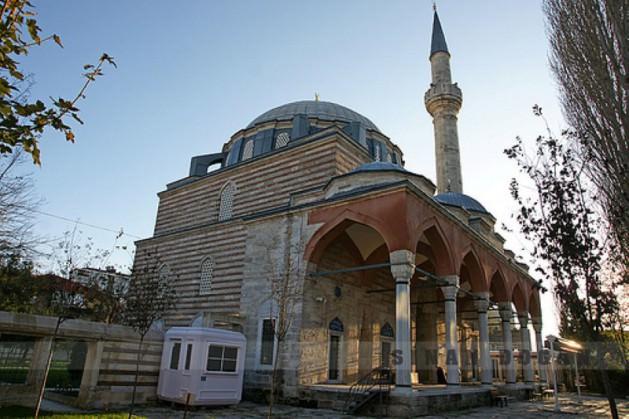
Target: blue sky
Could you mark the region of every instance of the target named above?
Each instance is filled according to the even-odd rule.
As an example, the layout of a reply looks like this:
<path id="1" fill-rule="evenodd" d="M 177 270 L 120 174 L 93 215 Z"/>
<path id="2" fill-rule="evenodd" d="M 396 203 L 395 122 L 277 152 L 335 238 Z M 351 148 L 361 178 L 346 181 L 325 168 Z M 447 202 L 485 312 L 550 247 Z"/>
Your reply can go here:
<path id="1" fill-rule="evenodd" d="M 317 91 L 323 100 L 340 103 L 368 117 L 404 151 L 407 169 L 435 178 L 432 122 L 423 105 L 423 95 L 430 82 L 429 52 L 433 5 L 430 0 L 399 1 L 350 0 L 286 1 L 249 1 L 217 0 L 174 2 L 152 0 L 108 1 L 61 0 L 52 2 L 35 1 L 43 30 L 61 35 L 65 48 L 48 45 L 33 51 L 22 63 L 37 79 L 32 95 L 71 97 L 80 88 L 82 64 L 95 62 L 102 51 L 114 56 L 119 68 L 105 68 L 106 75 L 91 87 L 80 109 L 85 125 L 76 127 L 77 144 L 68 144 L 58 133 L 48 133 L 41 139 L 43 167 L 34 169 L 37 192 L 47 201 L 40 210 L 144 237 L 151 236 L 157 207 L 157 194 L 167 183 L 186 176 L 191 156 L 219 151 L 225 140 L 267 109 L 295 100 L 312 99 Z M 508 194 L 508 184 L 516 169 L 501 152 L 519 135 L 531 140 L 545 128 L 531 113 L 531 106 L 541 104 L 552 128 L 559 129 L 563 124 L 547 59 L 547 42 L 540 2 L 507 0 L 473 1 L 440 0 L 437 6 L 452 57 L 453 78 L 463 90 L 464 104 L 458 119 L 465 192 L 478 199 L 500 220 L 515 227 L 509 217 L 515 207 Z M 39 233 L 56 238 L 73 224 L 42 215 L 37 226 Z M 91 236 L 99 248 L 112 248 L 115 234 L 82 226 L 85 236 Z M 111 262 L 129 264 L 128 253 L 116 250 Z M 507 234 L 509 247 L 518 251 L 523 243 L 517 236 Z M 132 244 L 133 238 L 125 235 L 116 244 Z"/>

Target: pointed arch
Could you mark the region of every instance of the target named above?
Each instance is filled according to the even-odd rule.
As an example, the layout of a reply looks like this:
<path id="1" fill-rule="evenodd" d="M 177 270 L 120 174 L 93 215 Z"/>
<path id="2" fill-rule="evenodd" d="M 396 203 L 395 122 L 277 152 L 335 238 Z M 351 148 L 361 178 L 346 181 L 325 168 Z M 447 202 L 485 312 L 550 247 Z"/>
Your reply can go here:
<path id="1" fill-rule="evenodd" d="M 458 272 L 453 263 L 453 256 L 449 242 L 445 233 L 439 222 L 436 218 L 433 217 L 424 223 L 421 229 L 416 246 L 419 246 L 420 240 L 422 236 L 428 240 L 434 258 L 433 262 L 437 274 L 444 275 L 454 274 Z"/>
<path id="2" fill-rule="evenodd" d="M 387 248 L 390 251 L 389 241 L 385 235 L 387 230 L 379 221 L 367 215 L 359 213 L 346 209 L 333 219 L 321 226 L 311 238 L 305 248 L 304 255 L 304 259 L 310 262 L 317 263 L 327 247 L 350 227 L 353 223 L 361 224 L 369 227 L 379 234 Z"/>
<path id="3" fill-rule="evenodd" d="M 393 327 L 387 322 L 386 322 L 381 326 L 380 331 L 380 336 L 391 338 L 395 338 L 395 333 Z"/>
<path id="4" fill-rule="evenodd" d="M 215 263 L 213 258 L 210 256 L 206 256 L 202 261 L 200 265 L 199 290 L 199 295 L 207 295 L 211 293 L 213 279 L 213 275 Z"/>
<path id="5" fill-rule="evenodd" d="M 236 187 L 233 181 L 230 180 L 223 186 L 219 194 L 219 200 L 218 221 L 223 221 L 228 220 L 232 218 L 234 196 L 236 191 Z"/>
<path id="6" fill-rule="evenodd" d="M 490 297 L 492 301 L 499 302 L 506 302 L 510 301 L 509 296 L 509 290 L 504 274 L 500 268 L 498 267 L 491 277 L 490 284 Z"/>
<path id="7" fill-rule="evenodd" d="M 463 279 L 465 272 L 473 292 L 484 292 L 489 291 L 483 267 L 478 256 L 473 248 L 471 246 L 463 255 L 462 262 L 459 271 L 459 276 Z"/>
<path id="8" fill-rule="evenodd" d="M 524 312 L 528 312 L 528 299 L 526 295 L 521 286 L 519 281 L 516 282 L 511 292 L 511 300 L 515 306 L 518 313 Z"/>
<path id="9" fill-rule="evenodd" d="M 541 310 L 539 290 L 533 287 L 529 296 L 529 312 L 532 318 L 541 318 Z"/>
<path id="10" fill-rule="evenodd" d="M 335 331 L 338 332 L 344 332 L 344 326 L 341 320 L 337 317 L 336 317 L 330 321 L 329 326 L 329 330 Z"/>

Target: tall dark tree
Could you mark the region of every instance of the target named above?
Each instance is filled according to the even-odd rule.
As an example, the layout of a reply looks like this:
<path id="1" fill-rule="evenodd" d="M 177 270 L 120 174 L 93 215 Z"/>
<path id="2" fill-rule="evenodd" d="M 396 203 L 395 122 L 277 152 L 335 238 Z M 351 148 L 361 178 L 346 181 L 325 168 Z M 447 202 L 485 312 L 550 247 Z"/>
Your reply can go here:
<path id="1" fill-rule="evenodd" d="M 70 119 L 82 124 L 77 105 L 84 98 L 88 87 L 95 79 L 103 74 L 102 69 L 105 63 L 115 65 L 113 58 L 106 54 L 102 54 L 95 65 L 89 64 L 84 66 L 84 82 L 74 97 L 67 99 L 59 98 L 47 100 L 31 99 L 29 89 L 34 80 L 28 78 L 18 60 L 29 53 L 33 48 L 52 41 L 62 48 L 61 38 L 57 34 L 42 35 L 38 22 L 35 7 L 27 0 L 2 0 L 0 4 L 0 155 L 10 153 L 17 149 L 22 149 L 31 156 L 35 164 L 41 164 L 40 155 L 39 140 L 44 131 L 49 128 L 63 133 L 67 141 L 74 142 L 75 135 L 70 124 Z"/>
<path id="2" fill-rule="evenodd" d="M 572 129 L 579 134 L 574 140 L 576 154 L 587 163 L 584 167 L 585 172 L 597 188 L 602 209 L 613 240 L 610 248 L 619 268 L 624 270 L 625 281 L 629 281 L 626 268 L 629 261 L 629 181 L 627 174 L 629 169 L 629 4 L 626 0 L 545 0 L 544 5 L 550 42 L 550 63 L 559 87 L 561 102 L 565 116 Z"/>
<path id="3" fill-rule="evenodd" d="M 506 155 L 516 162 L 527 183 L 523 186 L 514 178 L 511 183 L 511 193 L 518 206 L 516 217 L 522 233 L 533 245 L 533 255 L 539 263 L 537 269 L 542 275 L 551 279 L 555 298 L 559 306 L 561 335 L 582 341 L 587 351 L 597 363 L 614 418 L 618 415 L 604 360 L 606 351 L 604 327 L 606 321 L 618 313 L 619 307 L 615 292 L 618 283 L 607 280 L 602 273 L 601 265 L 606 247 L 600 236 L 601 219 L 593 209 L 595 198 L 584 175 L 584 169 L 589 162 L 579 157 L 572 146 L 580 140 L 577 134 L 565 130 L 560 138 L 556 138 L 549 131 L 547 136 L 540 136 L 536 139 L 534 153 L 528 155 L 520 137 L 512 148 L 505 150 Z M 541 117 L 541 108 L 535 107 L 534 112 Z"/>

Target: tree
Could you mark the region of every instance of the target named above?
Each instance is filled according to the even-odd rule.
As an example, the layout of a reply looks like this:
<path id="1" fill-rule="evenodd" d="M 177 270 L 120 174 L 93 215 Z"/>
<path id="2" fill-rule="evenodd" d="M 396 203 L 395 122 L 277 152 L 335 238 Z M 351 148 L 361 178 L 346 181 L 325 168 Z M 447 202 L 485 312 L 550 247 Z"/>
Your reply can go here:
<path id="1" fill-rule="evenodd" d="M 48 290 L 46 294 L 48 311 L 57 318 L 43 378 L 40 384 L 39 392 L 35 410 L 35 418 L 39 417 L 40 410 L 44 395 L 48 375 L 55 349 L 56 342 L 59 330 L 65 320 L 75 318 L 88 317 L 93 310 L 87 286 L 72 280 L 71 275 L 74 270 L 81 265 L 94 263 L 107 257 L 109 252 L 95 249 L 89 236 L 84 243 L 82 239 L 82 233 L 75 224 L 73 229 L 65 232 L 63 238 L 58 244 L 56 249 L 50 256 L 56 265 L 56 274 L 43 275 L 39 280 L 38 286 Z"/>
<path id="2" fill-rule="evenodd" d="M 0 254 L 0 296 L 0 310 L 4 311 L 28 313 L 45 314 L 37 311 L 41 308 L 37 300 L 42 290 L 38 287 L 38 282 L 33 273 L 33 265 L 30 261 L 23 259 L 20 255 L 13 253 Z"/>
<path id="3" fill-rule="evenodd" d="M 608 224 L 613 242 L 611 248 L 619 266 L 624 268 L 625 282 L 629 282 L 629 275 L 626 268 L 629 261 L 629 182 L 627 175 L 629 168 L 629 57 L 629 3 L 624 0 L 545 0 L 544 5 L 550 42 L 550 59 L 551 67 L 559 86 L 561 102 L 566 119 L 578 136 L 569 139 L 574 142 L 576 154 L 587 163 L 584 170 L 599 192 L 600 204 Z"/>
<path id="4" fill-rule="evenodd" d="M 20 166 L 24 161 L 24 153 L 18 149 L 12 155 L 0 154 L 0 253 L 26 256 L 33 252 L 34 248 L 39 242 L 33 233 L 33 212 L 37 207 L 39 202 L 34 196 L 32 179 L 27 175 L 18 173 Z"/>
<path id="5" fill-rule="evenodd" d="M 155 322 L 163 318 L 164 314 L 175 307 L 176 294 L 171 284 L 174 280 L 174 275 L 161 259 L 156 249 L 145 251 L 136 261 L 136 265 L 132 271 L 129 292 L 127 298 L 125 317 L 125 322 L 136 330 L 140 337 L 136 362 L 135 376 L 129 415 L 130 419 L 134 409 L 138 381 L 139 367 L 144 339 Z"/>
<path id="6" fill-rule="evenodd" d="M 274 337 L 277 347 L 272 363 L 271 388 L 269 403 L 268 418 L 272 417 L 274 404 L 276 400 L 281 358 L 285 341 L 295 319 L 296 311 L 296 306 L 301 300 L 302 293 L 298 265 L 294 255 L 302 254 L 298 245 L 292 243 L 292 219 L 289 215 L 287 222 L 286 233 L 284 237 L 284 243 L 280 246 L 275 245 L 279 240 L 280 235 L 275 236 L 275 243 L 269 244 L 269 249 L 282 249 L 283 251 L 274 260 L 272 252 L 267 252 L 267 264 L 270 268 L 268 273 L 270 296 L 271 300 L 269 318 L 273 319 L 273 327 Z"/>
<path id="7" fill-rule="evenodd" d="M 540 136 L 536 139 L 534 158 L 529 157 L 519 137 L 513 147 L 505 150 L 506 155 L 517 163 L 519 169 L 532 184 L 532 194 L 527 194 L 528 187 L 522 185 L 514 178 L 511 183 L 511 194 L 518 206 L 516 219 L 524 236 L 533 244 L 533 256 L 539 261 L 538 272 L 552 280 L 554 294 L 560 312 L 560 329 L 561 335 L 585 341 L 586 351 L 595 356 L 613 416 L 617 418 L 617 410 L 604 363 L 605 347 L 604 327 L 606 320 L 614 316 L 619 310 L 615 289 L 618 284 L 603 277 L 601 269 L 605 247 L 599 236 L 601 221 L 593 209 L 595 196 L 591 193 L 584 175 L 584 168 L 589 162 L 578 157 L 573 146 L 579 139 L 576 133 L 564 130 L 561 138 L 555 138 L 549 130 L 547 136 Z M 535 106 L 535 115 L 542 116 L 541 108 Z"/>
<path id="8" fill-rule="evenodd" d="M 88 64 L 83 67 L 85 81 L 75 96 L 71 99 L 53 98 L 47 103 L 39 99 L 35 100 L 29 97 L 29 89 L 32 83 L 26 76 L 18 61 L 20 57 L 28 54 L 31 49 L 51 41 L 63 48 L 61 38 L 56 34 L 43 36 L 37 22 L 35 9 L 29 0 L 3 0 L 0 7 L 0 155 L 10 153 L 21 148 L 32 157 L 34 164 L 41 164 L 39 144 L 39 138 L 48 127 L 64 134 L 67 141 L 74 142 L 76 136 L 69 125 L 69 118 L 81 124 L 77 103 L 83 99 L 90 84 L 103 74 L 102 69 L 105 63 L 115 66 L 113 58 L 103 52 L 95 65 Z"/>

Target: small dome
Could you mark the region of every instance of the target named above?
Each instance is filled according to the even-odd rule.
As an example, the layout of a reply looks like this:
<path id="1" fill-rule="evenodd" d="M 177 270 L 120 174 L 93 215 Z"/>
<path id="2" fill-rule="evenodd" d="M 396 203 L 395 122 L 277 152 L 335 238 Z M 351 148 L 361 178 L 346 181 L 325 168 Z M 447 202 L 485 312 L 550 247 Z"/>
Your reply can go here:
<path id="1" fill-rule="evenodd" d="M 406 173 L 408 173 L 408 171 L 402 167 L 396 164 L 389 162 L 376 161 L 367 163 L 360 166 L 351 171 L 351 173 L 367 172 L 378 171 L 396 171 Z"/>
<path id="2" fill-rule="evenodd" d="M 461 193 L 451 192 L 444 192 L 446 193 L 441 193 L 433 197 L 434 200 L 442 204 L 446 205 L 459 207 L 469 211 L 473 211 L 485 213 L 489 213 L 482 204 L 475 199 L 467 195 Z"/>
<path id="3" fill-rule="evenodd" d="M 246 128 L 250 128 L 261 123 L 278 120 L 291 120 L 294 116 L 302 114 L 308 116 L 330 121 L 361 122 L 366 128 L 380 132 L 377 126 L 367 118 L 360 114 L 344 106 L 329 102 L 308 100 L 290 103 L 274 108 L 262 114 L 253 120 Z"/>

